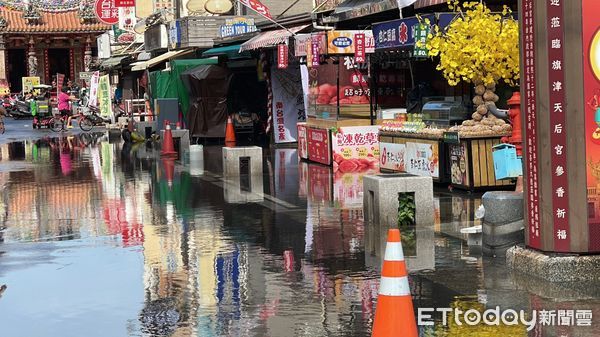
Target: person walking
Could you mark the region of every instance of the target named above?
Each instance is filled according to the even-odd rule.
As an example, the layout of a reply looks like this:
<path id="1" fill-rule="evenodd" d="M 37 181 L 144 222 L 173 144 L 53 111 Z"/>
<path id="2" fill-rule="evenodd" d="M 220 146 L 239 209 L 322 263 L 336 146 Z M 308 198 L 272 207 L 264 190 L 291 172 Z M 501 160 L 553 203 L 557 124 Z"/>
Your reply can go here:
<path id="1" fill-rule="evenodd" d="M 67 129 L 74 128 L 71 124 L 72 117 L 71 104 L 69 104 L 77 98 L 68 94 L 68 88 L 64 87 L 58 97 L 58 108 L 61 116 L 68 117 L 66 125 L 67 125 Z"/>

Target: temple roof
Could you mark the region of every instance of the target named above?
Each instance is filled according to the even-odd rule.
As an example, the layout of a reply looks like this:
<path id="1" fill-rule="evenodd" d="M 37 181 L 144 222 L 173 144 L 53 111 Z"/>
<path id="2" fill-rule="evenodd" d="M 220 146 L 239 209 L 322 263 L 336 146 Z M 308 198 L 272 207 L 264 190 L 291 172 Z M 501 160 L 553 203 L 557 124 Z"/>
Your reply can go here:
<path id="1" fill-rule="evenodd" d="M 111 27 L 96 20 L 82 20 L 77 9 L 52 12 L 48 11 L 38 11 L 40 18 L 34 23 L 28 23 L 23 11 L 16 9 L 10 9 L 6 7 L 0 7 L 0 15 L 6 22 L 4 27 L 0 27 L 0 33 L 4 32 L 15 33 L 71 33 L 94 32 L 103 32 L 109 30 Z"/>

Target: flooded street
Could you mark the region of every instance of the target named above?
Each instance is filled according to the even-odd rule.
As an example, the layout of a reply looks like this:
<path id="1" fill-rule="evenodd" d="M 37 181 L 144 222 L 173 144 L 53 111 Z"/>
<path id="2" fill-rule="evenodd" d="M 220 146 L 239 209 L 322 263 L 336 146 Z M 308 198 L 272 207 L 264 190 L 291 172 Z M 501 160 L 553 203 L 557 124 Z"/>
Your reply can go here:
<path id="1" fill-rule="evenodd" d="M 221 147 L 205 147 L 203 165 L 183 159 L 173 163 L 159 159 L 157 150 L 144 144 L 128 146 L 101 133 L 0 144 L 0 286 L 7 285 L 0 295 L 0 337 L 64 336 L 370 336 L 376 305 L 386 228 L 376 228 L 363 223 L 362 175 L 333 173 L 330 167 L 299 162 L 295 149 L 265 150 L 263 177 L 222 178 Z M 470 247 L 460 229 L 480 224 L 473 215 L 481 202 L 480 196 L 439 189 L 435 194 L 435 223 L 403 234 L 414 307 L 419 308 L 495 308 L 522 310 L 591 310 L 595 320 L 600 319 L 600 284 L 549 284 L 527 276 L 512 274 L 504 265 L 504 258 L 481 258 L 481 248 Z M 592 327 L 558 326 L 537 325 L 530 333 L 525 325 L 473 326 L 441 323 L 441 315 L 434 315 L 436 325 L 419 327 L 422 336 L 600 336 L 600 326 L 593 321 Z"/>

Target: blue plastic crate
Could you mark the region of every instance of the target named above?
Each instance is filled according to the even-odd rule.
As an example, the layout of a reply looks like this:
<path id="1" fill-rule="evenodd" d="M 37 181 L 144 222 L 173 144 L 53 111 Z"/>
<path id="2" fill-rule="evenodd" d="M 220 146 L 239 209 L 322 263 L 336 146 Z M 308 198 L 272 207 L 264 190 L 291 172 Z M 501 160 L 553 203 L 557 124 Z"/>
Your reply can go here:
<path id="1" fill-rule="evenodd" d="M 500 144 L 493 147 L 493 157 L 496 180 L 512 179 L 523 175 L 522 162 L 521 158 L 517 156 L 516 147 L 510 144 Z"/>

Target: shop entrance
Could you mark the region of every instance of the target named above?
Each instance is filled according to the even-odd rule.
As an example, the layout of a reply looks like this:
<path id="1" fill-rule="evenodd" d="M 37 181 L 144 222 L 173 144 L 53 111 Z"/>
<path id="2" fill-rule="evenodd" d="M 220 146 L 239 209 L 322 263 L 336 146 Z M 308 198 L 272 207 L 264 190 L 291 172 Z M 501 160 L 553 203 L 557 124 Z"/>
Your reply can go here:
<path id="1" fill-rule="evenodd" d="M 52 78 L 58 73 L 65 75 L 65 82 L 70 76 L 70 60 L 69 49 L 48 49 L 49 74 Z"/>
<path id="2" fill-rule="evenodd" d="M 264 81 L 262 82 L 258 81 L 257 76 L 256 69 L 250 68 L 248 69 L 234 69 L 233 75 L 229 90 L 229 112 L 233 115 L 237 141 L 242 144 L 251 144 L 256 145 L 265 141 L 264 126 L 267 120 L 267 89 Z"/>
<path id="3" fill-rule="evenodd" d="M 8 80 L 10 84 L 10 91 L 13 93 L 22 92 L 22 77 L 26 77 L 27 75 L 26 53 L 25 49 L 8 49 L 7 52 L 7 56 Z"/>

